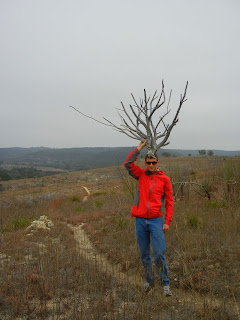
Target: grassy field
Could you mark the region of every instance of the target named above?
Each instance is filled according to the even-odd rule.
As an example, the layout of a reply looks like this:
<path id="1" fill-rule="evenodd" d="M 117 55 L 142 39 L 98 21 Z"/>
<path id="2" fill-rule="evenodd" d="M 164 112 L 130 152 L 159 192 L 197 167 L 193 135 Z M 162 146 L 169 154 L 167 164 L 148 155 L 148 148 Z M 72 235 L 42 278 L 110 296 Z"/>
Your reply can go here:
<path id="1" fill-rule="evenodd" d="M 166 235 L 167 258 L 173 295 L 170 299 L 163 296 L 160 284 L 147 294 L 140 289 L 144 277 L 135 236 L 135 221 L 130 215 L 136 183 L 127 173 L 123 167 L 114 167 L 77 172 L 65 173 L 47 177 L 1 182 L 0 205 L 0 275 L 1 279 L 0 296 L 0 319 L 139 319 L 240 319 L 240 173 L 240 158 L 204 157 L 160 158 L 160 167 L 171 178 L 175 196 L 173 221 L 169 231 Z M 29 234 L 27 227 L 42 215 L 46 215 L 54 224 L 54 228 L 37 230 Z M 82 234 L 86 236 L 85 243 L 92 243 L 91 253 L 80 246 L 72 227 L 81 226 Z M 142 159 L 138 165 L 143 166 Z M 210 196 L 209 200 L 206 189 Z"/>

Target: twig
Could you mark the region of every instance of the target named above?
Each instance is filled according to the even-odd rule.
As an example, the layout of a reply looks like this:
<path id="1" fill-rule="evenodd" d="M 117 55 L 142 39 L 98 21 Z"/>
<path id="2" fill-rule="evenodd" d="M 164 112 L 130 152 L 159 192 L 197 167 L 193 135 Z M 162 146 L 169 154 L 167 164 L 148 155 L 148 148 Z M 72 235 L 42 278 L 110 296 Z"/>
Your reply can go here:
<path id="1" fill-rule="evenodd" d="M 176 198 L 181 187 L 183 187 L 188 184 L 196 185 L 202 188 L 203 188 L 207 195 L 209 200 L 210 200 L 210 195 L 207 189 L 204 185 L 194 182 L 176 182 L 172 183 L 172 185 L 179 184 L 181 185 L 179 186 L 177 191 L 174 197 L 174 200 L 176 200 Z"/>

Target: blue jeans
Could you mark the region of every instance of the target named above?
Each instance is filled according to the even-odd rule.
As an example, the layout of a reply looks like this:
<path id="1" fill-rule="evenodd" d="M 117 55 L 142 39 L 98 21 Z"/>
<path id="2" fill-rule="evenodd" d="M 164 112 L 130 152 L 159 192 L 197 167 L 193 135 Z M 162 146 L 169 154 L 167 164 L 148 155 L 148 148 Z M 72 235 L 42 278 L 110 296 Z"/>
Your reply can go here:
<path id="1" fill-rule="evenodd" d="M 136 232 L 138 245 L 140 250 L 141 258 L 142 263 L 145 271 L 146 279 L 147 283 L 153 284 L 155 279 L 150 252 L 150 234 L 151 236 L 155 263 L 158 274 L 163 285 L 169 285 L 170 283 L 168 276 L 168 271 L 167 264 L 165 256 L 166 249 L 165 242 L 163 227 L 163 222 L 162 217 L 148 219 L 136 217 Z"/>

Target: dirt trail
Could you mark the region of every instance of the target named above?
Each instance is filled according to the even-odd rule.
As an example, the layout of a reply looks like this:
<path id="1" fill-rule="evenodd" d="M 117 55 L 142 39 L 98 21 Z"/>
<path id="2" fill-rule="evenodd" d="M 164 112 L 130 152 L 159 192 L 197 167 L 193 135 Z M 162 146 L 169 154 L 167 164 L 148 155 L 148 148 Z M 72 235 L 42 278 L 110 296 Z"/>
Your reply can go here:
<path id="1" fill-rule="evenodd" d="M 92 262 L 94 261 L 102 272 L 106 272 L 109 275 L 114 278 L 120 283 L 122 283 L 126 288 L 129 284 L 136 287 L 140 287 L 142 285 L 142 281 L 141 277 L 130 275 L 126 272 L 125 273 L 120 270 L 121 266 L 120 265 L 112 264 L 108 261 L 105 255 L 98 252 L 97 251 L 83 229 L 83 224 L 77 226 L 73 226 L 68 224 L 68 227 L 72 229 L 74 233 L 74 238 L 75 238 L 80 255 L 81 255 L 87 259 Z M 115 311 L 116 312 L 116 316 L 125 314 L 126 303 L 119 297 L 119 304 Z M 105 301 L 108 303 L 111 303 L 111 295 L 116 297 L 118 294 L 114 288 L 109 296 L 107 292 L 106 293 Z M 135 308 L 135 303 L 128 302 L 128 305 L 132 304 Z"/>
<path id="2" fill-rule="evenodd" d="M 87 194 L 85 197 L 84 195 L 83 202 L 86 202 L 88 199 L 89 194 L 90 196 L 90 192 L 88 188 L 84 186 L 82 186 L 83 188 L 87 193 Z"/>
<path id="3" fill-rule="evenodd" d="M 142 281 L 143 281 L 141 277 L 130 275 L 126 272 L 122 272 L 121 270 L 121 266 L 119 265 L 113 264 L 108 261 L 105 255 L 98 252 L 97 251 L 88 237 L 82 227 L 83 227 L 84 224 L 82 224 L 78 226 L 67 225 L 74 231 L 74 237 L 77 243 L 78 249 L 79 250 L 81 255 L 82 255 L 87 259 L 92 261 L 96 261 L 98 264 L 100 269 L 123 282 L 127 281 L 133 285 L 141 287 Z"/>
<path id="4" fill-rule="evenodd" d="M 112 276 L 123 282 L 127 281 L 133 285 L 137 286 L 141 286 L 143 281 L 141 277 L 137 277 L 121 271 L 121 266 L 119 265 L 113 264 L 109 262 L 104 254 L 97 252 L 89 238 L 85 232 L 82 228 L 84 224 L 77 226 L 73 226 L 69 224 L 68 225 L 74 232 L 74 237 L 77 243 L 78 249 L 81 255 L 85 256 L 87 260 L 88 259 L 92 261 L 96 261 L 98 263 L 99 267 L 102 271 L 106 272 Z M 83 199 L 84 202 L 86 202 L 91 194 L 90 190 L 86 186 L 82 186 L 87 193 L 87 194 Z"/>

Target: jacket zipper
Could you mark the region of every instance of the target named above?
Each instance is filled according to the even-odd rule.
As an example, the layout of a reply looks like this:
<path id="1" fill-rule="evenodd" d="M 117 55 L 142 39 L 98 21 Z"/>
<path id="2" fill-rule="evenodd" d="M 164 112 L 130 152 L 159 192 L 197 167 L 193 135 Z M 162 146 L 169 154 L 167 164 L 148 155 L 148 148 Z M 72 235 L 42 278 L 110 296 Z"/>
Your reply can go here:
<path id="1" fill-rule="evenodd" d="M 151 183 L 149 195 L 149 198 L 147 210 L 147 218 L 148 220 L 148 216 L 150 204 L 150 198 L 152 189 L 153 177 L 153 173 L 151 176 Z"/>
<path id="2" fill-rule="evenodd" d="M 157 180 L 155 180 L 154 185 L 152 190 L 154 190 Z"/>

